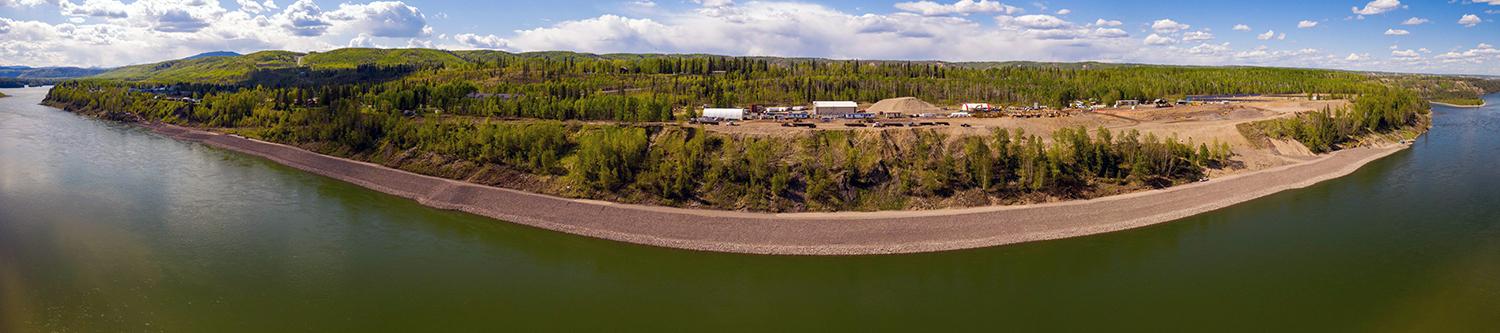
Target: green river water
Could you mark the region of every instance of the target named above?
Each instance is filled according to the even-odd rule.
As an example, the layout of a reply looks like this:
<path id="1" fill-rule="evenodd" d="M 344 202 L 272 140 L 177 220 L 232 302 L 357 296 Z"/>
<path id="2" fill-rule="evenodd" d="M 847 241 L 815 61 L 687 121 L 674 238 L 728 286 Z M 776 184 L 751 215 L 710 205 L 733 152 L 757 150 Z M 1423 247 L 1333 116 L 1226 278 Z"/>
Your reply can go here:
<path id="1" fill-rule="evenodd" d="M 0 332 L 426 332 L 604 330 L 654 331 L 1001 330 L 1040 331 L 1355 331 L 1500 332 L 1500 107 L 1461 109 L 1437 107 L 1434 130 L 1408 150 L 1373 163 L 1350 176 L 1171 223 L 1097 236 L 946 253 L 855 257 L 784 257 L 706 253 L 648 247 L 584 238 L 435 209 L 253 157 L 165 138 L 135 127 L 90 119 L 39 105 L 46 88 L 0 90 L 14 97 L 0 98 Z"/>

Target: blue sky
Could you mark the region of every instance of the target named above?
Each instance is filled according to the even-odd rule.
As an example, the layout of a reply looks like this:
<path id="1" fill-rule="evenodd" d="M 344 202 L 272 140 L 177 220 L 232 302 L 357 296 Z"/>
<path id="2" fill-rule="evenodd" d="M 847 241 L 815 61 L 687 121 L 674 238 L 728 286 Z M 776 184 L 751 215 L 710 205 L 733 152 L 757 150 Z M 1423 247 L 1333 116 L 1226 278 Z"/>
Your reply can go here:
<path id="1" fill-rule="evenodd" d="M 565 50 L 602 53 L 615 52 L 698 53 L 876 59 L 975 61 L 1097 61 L 1200 65 L 1262 65 L 1412 72 L 1500 74 L 1500 0 L 1412 1 L 1387 0 L 1251 1 L 998 1 L 986 0 L 908 1 L 837 0 L 825 1 L 663 0 L 580 1 L 402 1 L 348 2 L 305 0 L 0 0 L 0 64 L 112 66 L 159 61 L 218 49 L 245 52 L 267 49 L 312 51 L 351 46 L 492 49 L 511 51 Z"/>

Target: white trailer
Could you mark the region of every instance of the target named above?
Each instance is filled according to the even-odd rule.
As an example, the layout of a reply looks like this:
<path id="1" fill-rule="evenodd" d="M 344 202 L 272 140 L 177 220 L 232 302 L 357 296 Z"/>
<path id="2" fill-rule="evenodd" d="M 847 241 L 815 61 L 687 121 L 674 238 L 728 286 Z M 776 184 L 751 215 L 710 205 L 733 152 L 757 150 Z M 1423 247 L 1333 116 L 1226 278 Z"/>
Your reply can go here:
<path id="1" fill-rule="evenodd" d="M 745 109 L 737 108 L 705 108 L 702 114 L 702 117 L 707 118 L 716 118 L 726 120 L 743 120 L 745 117 Z"/>

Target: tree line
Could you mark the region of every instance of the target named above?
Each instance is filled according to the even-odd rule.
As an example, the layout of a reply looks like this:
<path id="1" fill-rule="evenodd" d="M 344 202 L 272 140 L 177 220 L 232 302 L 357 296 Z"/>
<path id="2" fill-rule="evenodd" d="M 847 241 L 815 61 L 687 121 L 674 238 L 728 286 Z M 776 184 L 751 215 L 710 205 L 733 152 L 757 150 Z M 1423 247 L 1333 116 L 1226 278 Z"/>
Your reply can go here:
<path id="1" fill-rule="evenodd" d="M 265 90 L 277 96 L 299 93 L 325 107 L 346 99 L 366 112 L 401 114 L 411 112 L 563 120 L 598 120 L 648 122 L 681 120 L 702 106 L 805 105 L 815 100 L 848 100 L 871 103 L 886 98 L 911 96 L 939 104 L 978 102 L 1011 105 L 1039 104 L 1060 107 L 1076 100 L 1094 100 L 1107 104 L 1119 100 L 1145 100 L 1201 94 L 1308 93 L 1354 94 L 1381 83 L 1368 76 L 1348 72 L 1302 69 L 1236 67 L 1190 67 L 1127 65 L 1077 66 L 769 58 L 696 55 L 617 55 L 595 56 L 561 52 L 526 54 L 474 51 L 459 51 L 428 56 L 457 56 L 454 60 L 320 68 L 286 67 L 257 68 L 250 55 L 210 60 L 227 62 L 206 78 L 243 77 L 243 81 L 194 80 L 193 73 L 164 71 L 157 77 L 145 74 L 131 76 L 140 85 L 169 86 L 196 97 L 250 90 Z"/>
<path id="2" fill-rule="evenodd" d="M 324 153 L 369 160 L 383 152 L 417 152 L 439 156 L 449 162 L 494 166 L 524 174 L 545 185 L 537 190 L 562 195 L 675 205 L 762 210 L 868 210 L 947 206 L 935 203 L 957 197 L 968 198 L 967 204 L 1088 197 L 1127 188 L 1158 187 L 1199 180 L 1206 168 L 1219 166 L 1231 156 L 1224 143 L 1193 143 L 1147 133 L 1075 128 L 1036 134 L 1001 129 L 989 135 L 952 137 L 933 130 L 849 131 L 812 131 L 792 137 L 733 136 L 680 125 L 629 124 L 605 125 L 547 120 L 529 121 L 443 121 L 372 112 L 343 99 L 328 107 L 291 107 L 289 111 L 275 111 L 275 99 L 295 99 L 296 92 L 283 97 L 274 89 L 254 89 L 212 94 L 192 103 L 94 82 L 72 82 L 55 87 L 47 101 L 72 109 L 103 114 L 128 113 L 130 118 L 236 129 L 245 135 L 317 149 Z M 441 173 L 423 166 L 387 161 L 393 166 L 426 173 Z"/>
<path id="3" fill-rule="evenodd" d="M 1358 95 L 1350 106 L 1303 113 L 1286 119 L 1269 120 L 1243 125 L 1242 131 L 1249 131 L 1248 136 L 1265 136 L 1273 138 L 1297 140 L 1316 153 L 1335 151 L 1366 136 L 1383 134 L 1423 127 L 1430 123 L 1430 106 L 1415 93 L 1409 90 L 1393 88 L 1375 88 Z"/>

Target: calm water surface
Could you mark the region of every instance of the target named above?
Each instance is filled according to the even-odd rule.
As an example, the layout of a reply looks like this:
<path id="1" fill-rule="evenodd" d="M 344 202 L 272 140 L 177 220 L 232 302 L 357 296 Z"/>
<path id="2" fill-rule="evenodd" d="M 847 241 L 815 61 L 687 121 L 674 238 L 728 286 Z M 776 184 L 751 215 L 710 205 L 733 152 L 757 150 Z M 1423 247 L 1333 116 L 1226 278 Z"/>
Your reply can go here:
<path id="1" fill-rule="evenodd" d="M 412 202 L 235 153 L 167 139 L 133 127 L 88 119 L 37 104 L 46 89 L 3 89 L 14 97 L 0 98 L 0 332 L 89 332 L 144 331 L 193 332 L 568 330 L 591 329 L 774 331 L 1019 328 L 1028 331 L 1500 331 L 1500 109 L 1437 109 L 1436 128 L 1412 149 L 1371 164 L 1351 176 L 1164 225 L 1091 237 L 947 253 L 868 257 L 772 257 L 690 252 L 601 241 L 523 227 L 466 214 L 425 208 Z"/>

